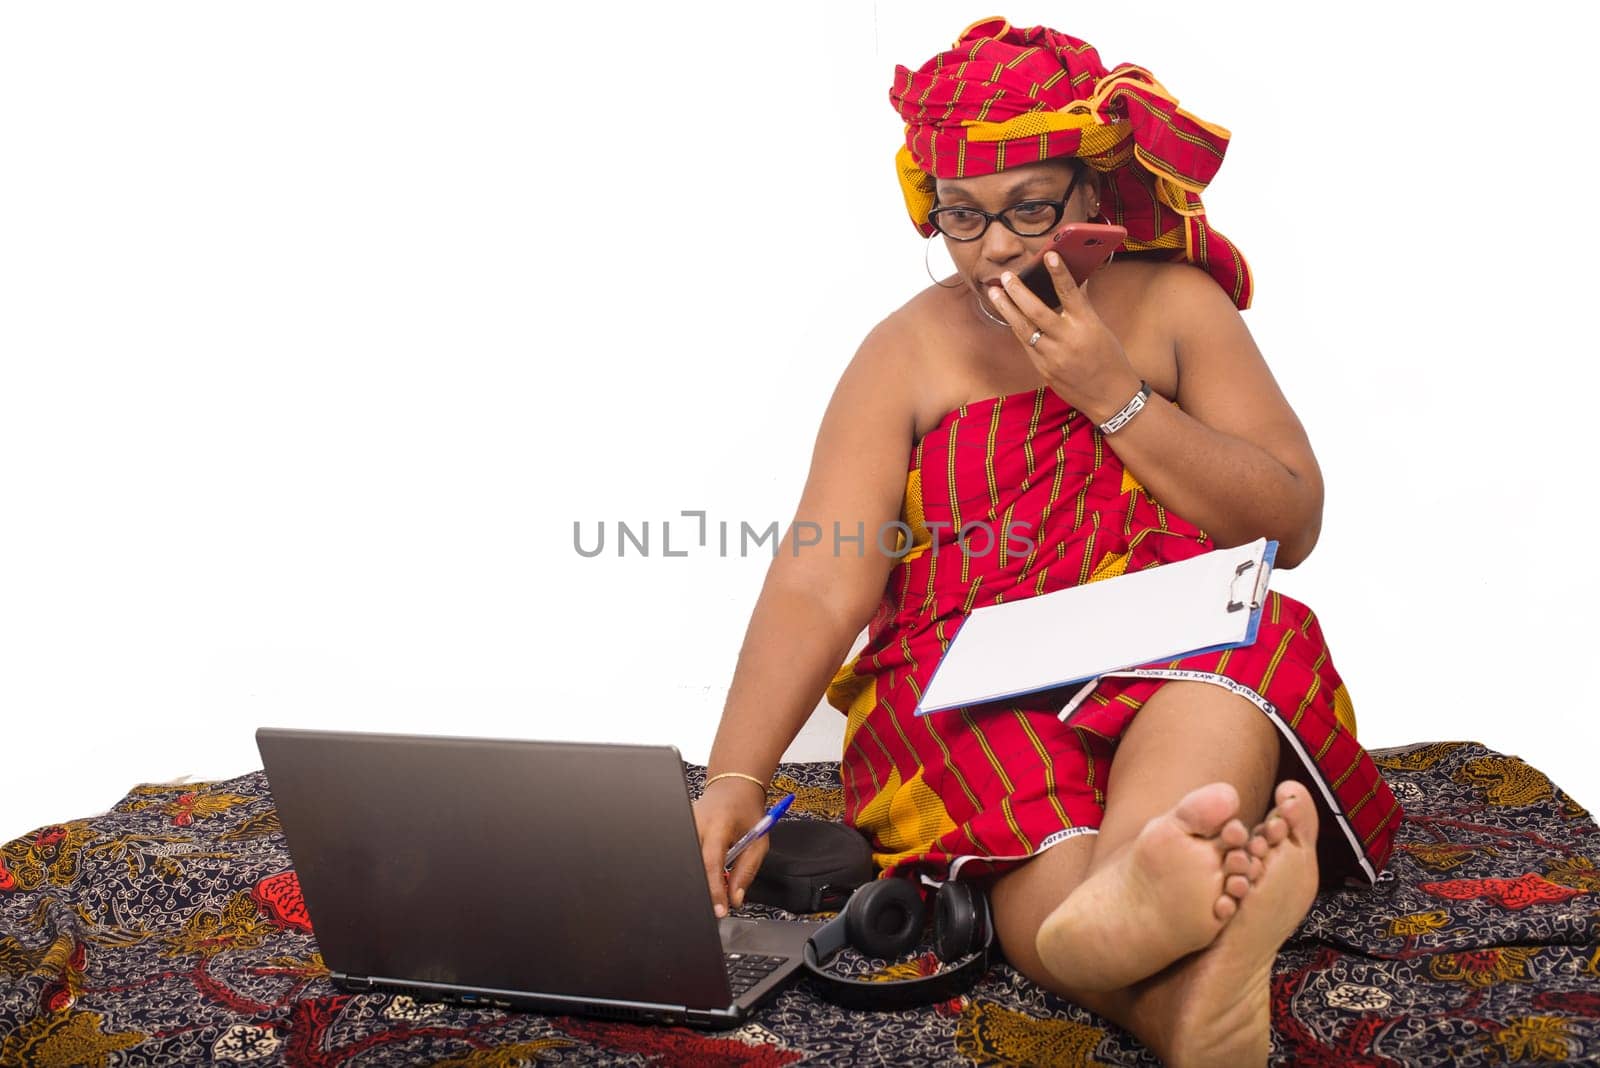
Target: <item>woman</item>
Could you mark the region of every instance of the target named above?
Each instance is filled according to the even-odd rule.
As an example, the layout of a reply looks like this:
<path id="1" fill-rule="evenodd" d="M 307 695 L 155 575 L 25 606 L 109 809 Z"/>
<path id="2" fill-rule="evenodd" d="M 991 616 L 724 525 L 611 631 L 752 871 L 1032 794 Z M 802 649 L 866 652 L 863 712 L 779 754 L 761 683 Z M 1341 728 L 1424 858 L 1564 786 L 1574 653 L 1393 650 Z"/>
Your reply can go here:
<path id="1" fill-rule="evenodd" d="M 958 275 L 921 293 L 874 328 L 844 373 L 824 416 L 795 523 L 864 540 L 782 545 L 754 610 L 695 812 L 716 911 L 739 904 L 763 854 L 752 848 L 723 882 L 721 859 L 729 844 L 761 816 L 770 773 L 823 692 L 848 716 L 842 763 L 848 820 L 870 835 L 885 875 L 984 880 L 1005 957 L 1029 978 L 1127 1027 L 1169 1064 L 1263 1064 L 1270 1046 L 1269 979 L 1275 952 L 1307 912 L 1320 878 L 1372 882 L 1387 859 L 1401 810 L 1355 737 L 1350 703 L 1310 610 L 1273 592 L 1253 646 L 1116 672 L 1071 695 L 1051 692 L 917 717 L 913 709 L 943 650 L 971 610 L 1267 537 L 1279 541 L 1278 566 L 1295 566 L 1314 547 L 1323 490 L 1310 444 L 1237 313 L 1250 302 L 1250 273 L 1238 251 L 1210 227 L 1198 195 L 1219 167 L 1228 134 L 1181 111 L 1149 73 L 1126 64 L 1108 72 L 1088 44 L 1060 33 L 985 20 L 916 72 L 900 67 L 890 97 L 908 125 L 897 162 L 909 212 L 924 235 L 943 234 Z M 1054 255 L 1045 257 L 1061 310 L 1049 308 L 1017 281 L 1064 221 L 1113 221 L 1129 230 L 1124 252 L 1079 286 Z M 869 620 L 869 642 L 853 662 L 837 667 Z"/>

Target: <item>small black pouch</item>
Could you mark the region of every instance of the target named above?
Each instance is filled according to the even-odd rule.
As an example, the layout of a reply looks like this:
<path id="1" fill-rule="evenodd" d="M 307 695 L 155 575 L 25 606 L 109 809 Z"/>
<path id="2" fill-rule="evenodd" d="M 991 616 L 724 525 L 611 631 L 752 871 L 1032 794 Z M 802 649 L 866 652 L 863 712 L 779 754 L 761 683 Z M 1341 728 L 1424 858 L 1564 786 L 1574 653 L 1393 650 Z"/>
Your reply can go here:
<path id="1" fill-rule="evenodd" d="M 768 833 L 770 848 L 746 894 L 746 901 L 775 906 L 794 914 L 839 910 L 855 888 L 872 880 L 877 874 L 867 838 L 846 824 L 814 819 L 790 819 L 777 822 Z"/>

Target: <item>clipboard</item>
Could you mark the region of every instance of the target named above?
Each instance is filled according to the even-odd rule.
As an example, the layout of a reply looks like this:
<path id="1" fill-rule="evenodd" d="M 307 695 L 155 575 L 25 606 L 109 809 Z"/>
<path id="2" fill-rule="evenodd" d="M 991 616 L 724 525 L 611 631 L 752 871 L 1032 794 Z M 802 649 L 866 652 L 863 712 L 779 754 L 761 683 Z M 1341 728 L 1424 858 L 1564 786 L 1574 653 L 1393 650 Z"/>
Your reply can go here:
<path id="1" fill-rule="evenodd" d="M 1110 672 L 1155 662 L 1253 644 L 1256 638 L 1278 543 L 1264 538 L 1240 547 L 1215 550 L 1189 559 L 1028 598 L 982 607 L 970 613 L 942 657 L 917 705 L 916 715 L 983 703 L 1092 680 Z"/>

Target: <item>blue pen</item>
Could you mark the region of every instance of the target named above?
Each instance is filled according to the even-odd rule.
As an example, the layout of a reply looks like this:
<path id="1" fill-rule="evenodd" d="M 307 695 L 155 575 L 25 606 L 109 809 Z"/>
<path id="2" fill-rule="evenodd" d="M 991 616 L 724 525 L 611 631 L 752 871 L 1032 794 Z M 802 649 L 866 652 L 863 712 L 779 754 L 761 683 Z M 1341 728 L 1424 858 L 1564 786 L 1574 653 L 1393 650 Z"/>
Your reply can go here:
<path id="1" fill-rule="evenodd" d="M 724 869 L 730 868 L 741 853 L 755 840 L 768 832 L 771 828 L 786 812 L 796 797 L 792 792 L 779 801 L 745 834 L 729 849 L 725 857 Z"/>

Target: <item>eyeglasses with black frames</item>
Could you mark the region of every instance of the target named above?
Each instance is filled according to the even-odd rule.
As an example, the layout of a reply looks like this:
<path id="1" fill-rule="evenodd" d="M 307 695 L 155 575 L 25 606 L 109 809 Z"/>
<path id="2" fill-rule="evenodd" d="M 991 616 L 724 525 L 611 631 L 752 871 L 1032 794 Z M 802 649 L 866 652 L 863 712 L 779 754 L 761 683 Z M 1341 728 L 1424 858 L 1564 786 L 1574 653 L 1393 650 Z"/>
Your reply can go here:
<path id="1" fill-rule="evenodd" d="M 1013 233 L 1023 237 L 1043 236 L 1058 224 L 1083 173 L 1082 167 L 1075 169 L 1073 177 L 1060 200 L 1033 199 L 1022 201 L 997 213 L 990 213 L 974 207 L 936 207 L 929 212 L 928 221 L 941 233 L 953 240 L 961 242 L 975 241 L 983 236 L 992 222 L 998 221 Z"/>

